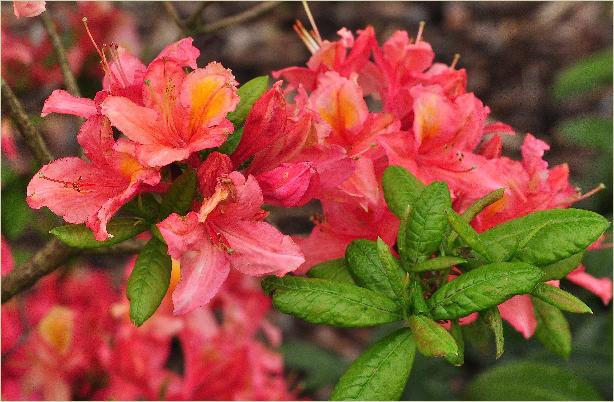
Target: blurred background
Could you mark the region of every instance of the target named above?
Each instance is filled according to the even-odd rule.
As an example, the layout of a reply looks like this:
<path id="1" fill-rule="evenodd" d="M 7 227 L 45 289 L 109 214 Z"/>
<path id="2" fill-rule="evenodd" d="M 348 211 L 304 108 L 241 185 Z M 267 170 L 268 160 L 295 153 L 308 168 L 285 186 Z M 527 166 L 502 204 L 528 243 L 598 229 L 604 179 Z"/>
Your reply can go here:
<path id="1" fill-rule="evenodd" d="M 353 31 L 373 24 L 380 44 L 398 28 L 416 34 L 420 20 L 427 22 L 423 38 L 432 44 L 439 62 L 451 63 L 455 53 L 461 54 L 458 66 L 468 70 L 468 88 L 491 108 L 493 118 L 509 124 L 520 134 L 530 132 L 552 145 L 545 158 L 552 165 L 568 162 L 573 182 L 585 192 L 604 182 L 606 189 L 576 205 L 612 217 L 612 3 L 599 2 L 311 2 L 310 6 L 323 39 L 337 39 L 336 31 L 344 26 Z M 275 4 L 250 21 L 209 32 L 220 20 L 259 5 L 254 2 L 145 2 L 86 3 L 47 2 L 48 10 L 57 22 L 83 96 L 92 96 L 99 90 L 101 73 L 93 46 L 84 37 L 80 19 L 86 15 L 95 37 L 110 37 L 149 62 L 166 44 L 191 33 L 200 52 L 199 66 L 215 60 L 232 69 L 239 82 L 292 65 L 304 65 L 310 55 L 291 27 L 295 19 L 308 22 L 300 1 Z M 605 399 L 612 400 L 612 308 L 582 289 L 566 283 L 561 285 L 588 303 L 595 313 L 591 316 L 567 315 L 573 332 L 573 351 L 568 361 L 553 355 L 534 339 L 526 340 L 506 325 L 506 354 L 495 362 L 493 341 L 468 328 L 468 343 L 464 366 L 456 369 L 442 360 L 417 357 L 404 397 L 410 400 L 453 400 L 473 397 L 470 384 L 495 366 L 511 367 L 521 359 L 552 364 L 586 379 Z M 15 19 L 11 3 L 2 2 L 2 77 L 10 84 L 46 137 L 55 156 L 77 155 L 75 136 L 79 122 L 75 118 L 60 116 L 39 117 L 44 99 L 63 84 L 51 49 L 41 45 L 45 30 L 37 19 Z M 274 312 L 273 321 L 283 329 L 283 352 L 288 379 L 303 388 L 301 396 L 323 400 L 349 363 L 381 333 L 370 330 L 342 330 L 311 325 Z M 3 110 L 2 119 L 2 234 L 11 246 L 17 263 L 25 261 L 48 237 L 47 231 L 60 222 L 46 210 L 33 211 L 25 203 L 25 189 L 35 167 L 17 132 L 14 136 Z M 270 220 L 287 233 L 298 234 L 310 231 L 310 217 L 319 207 L 311 204 L 305 208 L 273 210 Z M 591 251 L 584 260 L 588 272 L 596 276 L 612 276 L 612 248 Z M 522 136 L 505 136 L 504 153 L 518 158 Z M 124 265 L 117 257 L 91 257 L 96 265 L 113 270 Z M 488 393 L 479 397 L 492 400 L 497 395 Z M 28 44 L 29 56 L 18 44 Z M 181 28 L 177 21 L 194 22 Z"/>

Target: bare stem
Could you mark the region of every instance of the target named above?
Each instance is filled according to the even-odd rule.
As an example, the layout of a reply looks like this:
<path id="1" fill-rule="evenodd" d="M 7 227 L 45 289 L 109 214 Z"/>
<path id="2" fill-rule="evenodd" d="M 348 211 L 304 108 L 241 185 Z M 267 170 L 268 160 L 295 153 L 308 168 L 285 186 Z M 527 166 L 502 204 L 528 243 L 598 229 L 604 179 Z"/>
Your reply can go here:
<path id="1" fill-rule="evenodd" d="M 196 11 L 186 20 L 185 25 L 187 27 L 190 29 L 194 29 L 196 25 L 202 22 L 202 12 L 209 6 L 215 2 L 212 1 L 201 1 Z"/>
<path id="2" fill-rule="evenodd" d="M 45 164 L 54 159 L 38 129 L 32 124 L 25 111 L 21 103 L 7 83 L 2 78 L 1 83 L 1 93 L 3 106 L 5 106 L 10 116 L 25 140 L 26 144 L 31 151 L 33 155 L 40 164 Z"/>
<path id="3" fill-rule="evenodd" d="M 58 34 L 54 23 L 49 15 L 49 10 L 48 10 L 40 15 L 46 30 L 49 35 L 57 57 L 63 75 L 67 90 L 73 95 L 77 97 L 81 96 L 76 80 L 70 68 L 64 47 Z"/>
<path id="4" fill-rule="evenodd" d="M 2 302 L 3 304 L 14 296 L 34 286 L 39 279 L 46 275 L 51 273 L 65 263 L 72 257 L 82 254 L 87 255 L 134 254 L 141 250 L 146 242 L 136 239 L 132 239 L 113 246 L 87 250 L 72 248 L 66 245 L 56 238 L 52 238 L 25 263 L 20 266 L 15 268 L 8 274 L 2 277 Z"/>
<path id="5" fill-rule="evenodd" d="M 249 9 L 242 12 L 222 19 L 210 24 L 200 27 L 194 29 L 195 33 L 202 34 L 209 34 L 236 24 L 239 24 L 253 19 L 282 4 L 281 2 L 273 1 L 268 1 L 259 4 Z"/>
<path id="6" fill-rule="evenodd" d="M 171 17 L 175 23 L 180 29 L 184 31 L 186 30 L 186 26 L 173 5 L 170 1 L 164 1 L 163 4 L 167 12 Z"/>

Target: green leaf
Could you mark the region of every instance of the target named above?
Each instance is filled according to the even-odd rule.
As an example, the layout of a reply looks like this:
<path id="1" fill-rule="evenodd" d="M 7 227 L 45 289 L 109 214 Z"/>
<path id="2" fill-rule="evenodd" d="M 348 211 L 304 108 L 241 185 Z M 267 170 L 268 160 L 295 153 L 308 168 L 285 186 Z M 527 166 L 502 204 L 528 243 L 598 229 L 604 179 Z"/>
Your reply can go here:
<path id="1" fill-rule="evenodd" d="M 567 258 L 583 251 L 598 238 L 609 227 L 609 222 L 601 216 L 591 211 L 568 208 L 570 209 L 555 209 L 537 212 L 504 223 L 479 234 L 491 253 L 499 253 L 496 259 L 506 261 L 512 258 L 538 266 L 546 266 Z M 497 250 L 493 249 L 493 245 L 498 245 Z"/>
<path id="2" fill-rule="evenodd" d="M 453 336 L 440 325 L 434 321 L 422 315 L 411 315 L 408 320 L 408 324 L 412 332 L 419 351 L 424 355 L 428 357 L 445 357 L 450 360 L 455 361 L 459 360 L 459 353 L 457 344 Z"/>
<path id="3" fill-rule="evenodd" d="M 402 328 L 381 340 L 371 346 L 360 356 L 356 360 L 343 375 L 335 387 L 329 399 L 333 400 L 398 400 L 402 394 L 413 364 L 416 346 L 410 331 L 406 328 Z"/>
<path id="4" fill-rule="evenodd" d="M 129 218 L 117 218 L 110 221 L 107 225 L 107 232 L 114 236 L 104 241 L 97 241 L 94 236 L 93 232 L 83 224 L 75 225 L 65 225 L 54 228 L 49 232 L 69 246 L 77 248 L 94 248 L 111 246 L 132 238 L 148 229 L 149 225 L 141 219 Z"/>
<path id="5" fill-rule="evenodd" d="M 456 320 L 452 320 L 451 323 L 450 334 L 454 339 L 456 343 L 458 350 L 458 354 L 457 358 L 452 355 L 447 356 L 446 359 L 452 364 L 456 366 L 460 366 L 464 364 L 464 340 L 462 330 L 460 326 Z"/>
<path id="6" fill-rule="evenodd" d="M 140 194 L 134 199 L 122 207 L 122 212 L 142 218 L 151 223 L 153 223 L 156 218 L 159 214 L 160 205 L 155 199 L 151 193 L 146 193 L 144 194 Z"/>
<path id="7" fill-rule="evenodd" d="M 381 238 L 377 238 L 377 250 L 379 259 L 384 270 L 384 272 L 396 297 L 395 300 L 399 301 L 403 310 L 407 309 L 410 303 L 409 299 L 409 295 L 403 283 L 403 275 L 408 275 L 402 269 L 399 260 L 391 254 L 388 244 L 384 242 Z"/>
<path id="8" fill-rule="evenodd" d="M 476 201 L 465 210 L 461 215 L 464 220 L 469 223 L 481 212 L 487 207 L 503 198 L 505 189 L 504 188 L 500 188 L 489 193 Z"/>
<path id="9" fill-rule="evenodd" d="M 355 285 L 354 280 L 351 275 L 347 264 L 345 258 L 340 258 L 323 262 L 312 267 L 307 274 L 309 277 L 329 280 L 335 282 L 340 282 Z"/>
<path id="10" fill-rule="evenodd" d="M 561 99 L 576 96 L 580 94 L 588 92 L 600 86 L 612 86 L 612 72 L 613 68 L 612 61 L 612 50 L 608 49 L 584 58 L 578 62 L 560 72 L 557 76 L 554 84 L 553 93 L 556 99 Z"/>
<path id="11" fill-rule="evenodd" d="M 249 113 L 253 105 L 263 94 L 267 90 L 269 78 L 268 76 L 259 76 L 246 82 L 238 89 L 238 93 L 240 100 L 235 110 L 228 114 L 228 118 L 233 124 L 236 127 L 240 126 L 244 121 Z"/>
<path id="12" fill-rule="evenodd" d="M 174 181 L 167 192 L 163 194 L 160 209 L 160 218 L 165 218 L 172 213 L 176 213 L 180 215 L 184 215 L 189 211 L 197 189 L 197 180 L 196 173 L 193 169 L 188 168 L 178 177 Z"/>
<path id="13" fill-rule="evenodd" d="M 592 310 L 582 301 L 571 294 L 557 287 L 541 283 L 534 288 L 534 290 L 530 293 L 534 296 L 564 311 L 575 313 L 592 313 Z"/>
<path id="14" fill-rule="evenodd" d="M 397 235 L 397 248 L 401 258 L 402 263 L 401 266 L 405 271 L 409 272 L 411 267 L 403 256 L 406 256 L 408 252 L 407 243 L 406 245 L 407 236 L 407 232 L 411 215 L 412 206 L 408 206 L 403 215 L 400 219 L 399 229 Z"/>
<path id="15" fill-rule="evenodd" d="M 570 120 L 566 120 L 556 128 L 563 134 L 564 138 L 575 145 L 594 149 L 611 155 L 612 151 L 612 129 L 613 123 L 611 118 L 589 116 L 587 117 L 575 118 Z"/>
<path id="16" fill-rule="evenodd" d="M 237 129 L 232 133 L 231 133 L 227 139 L 217 150 L 221 153 L 225 154 L 230 155 L 235 151 L 241 140 L 243 133 L 243 127 Z"/>
<path id="17" fill-rule="evenodd" d="M 26 196 L 28 181 L 22 178 L 18 178 L 1 190 L 1 202 L 2 208 L 1 221 L 2 233 L 6 235 L 9 239 L 16 239 L 22 235 L 25 230 L 33 221 L 34 214 L 32 209 L 30 209 L 26 201 Z"/>
<path id="18" fill-rule="evenodd" d="M 470 224 L 454 211 L 449 208 L 446 212 L 448 220 L 453 229 L 472 250 L 481 256 L 487 261 L 492 262 L 497 262 L 496 257 L 497 255 L 501 255 L 501 251 L 497 252 L 491 254 L 488 248 L 480 238 L 478 234 L 470 225 Z M 497 244 L 492 244 L 488 246 L 495 248 Z"/>
<path id="19" fill-rule="evenodd" d="M 584 251 L 571 256 L 567 258 L 556 262 L 552 264 L 541 267 L 541 268 L 545 273 L 544 281 L 554 280 L 561 279 L 571 272 L 581 264 L 584 255 Z"/>
<path id="20" fill-rule="evenodd" d="M 171 258 L 167 253 L 167 248 L 166 244 L 153 237 L 145 246 L 138 256 L 133 270 L 129 278 L 127 288 L 127 296 L 130 302 L 130 317 L 132 322 L 138 326 L 142 325 L 157 309 L 161 303 L 169 286 L 172 265 Z"/>
<path id="21" fill-rule="evenodd" d="M 389 209 L 393 213 L 401 219 L 408 205 L 413 205 L 417 200 L 421 192 L 425 188 L 424 184 L 407 170 L 399 166 L 388 166 L 384 172 L 382 180 L 382 184 L 384 192 L 384 196 Z"/>
<path id="22" fill-rule="evenodd" d="M 409 291 L 411 303 L 411 309 L 415 315 L 421 315 L 428 314 L 429 308 L 424 297 L 424 293 L 418 277 L 414 276 L 409 284 Z"/>
<path id="23" fill-rule="evenodd" d="M 351 275 L 359 286 L 378 292 L 393 300 L 397 297 L 393 288 L 396 284 L 391 282 L 386 273 L 378 254 L 377 244 L 372 241 L 359 239 L 352 241 L 348 246 L 346 250 L 346 260 L 349 266 Z M 399 269 L 396 282 L 401 282 L 401 273 Z"/>
<path id="24" fill-rule="evenodd" d="M 557 355 L 567 359 L 571 353 L 572 343 L 572 337 L 569 324 L 561 311 L 557 308 L 548 303 L 533 297 L 532 300 L 538 325 L 535 332 L 537 339 L 549 350 Z"/>
<path id="25" fill-rule="evenodd" d="M 411 212 L 410 219 L 407 227 L 405 244 L 406 250 L 405 255 L 401 254 L 403 261 L 410 265 L 415 265 L 437 250 L 441 242 L 448 223 L 445 210 L 451 208 L 451 202 L 448 188 L 446 183 L 442 182 L 433 182 L 422 191 Z"/>
<path id="26" fill-rule="evenodd" d="M 322 279 L 287 276 L 280 278 L 269 276 L 262 281 L 262 286 L 265 291 L 273 294 L 273 302 L 277 309 L 287 314 L 293 315 L 311 323 L 328 325 L 340 327 L 367 327 L 401 320 L 401 314 L 399 306 L 392 300 L 374 291 L 343 283 L 334 282 Z"/>
<path id="27" fill-rule="evenodd" d="M 498 366 L 481 373 L 475 379 L 467 388 L 467 400 L 502 400 L 506 401 L 521 400 L 602 400 L 601 396 L 595 391 L 590 383 L 566 369 L 545 363 L 520 361 Z"/>
<path id="28" fill-rule="evenodd" d="M 477 311 L 481 311 L 499 304 L 517 294 L 530 293 L 545 274 L 538 268 L 525 263 L 514 262 L 512 263 L 496 263 L 485 265 L 465 273 L 445 284 L 432 295 L 428 302 L 431 315 L 436 320 L 456 319 Z"/>
<path id="29" fill-rule="evenodd" d="M 454 265 L 458 265 L 466 262 L 466 260 L 459 257 L 453 256 L 440 256 L 425 261 L 418 264 L 410 268 L 414 272 L 422 272 L 440 270 L 449 268 Z"/>
<path id="30" fill-rule="evenodd" d="M 504 351 L 504 336 L 502 319 L 498 309 L 495 305 L 494 307 L 487 309 L 484 313 L 484 320 L 489 327 L 493 333 L 495 339 L 496 355 L 496 359 L 498 359 L 503 355 Z"/>

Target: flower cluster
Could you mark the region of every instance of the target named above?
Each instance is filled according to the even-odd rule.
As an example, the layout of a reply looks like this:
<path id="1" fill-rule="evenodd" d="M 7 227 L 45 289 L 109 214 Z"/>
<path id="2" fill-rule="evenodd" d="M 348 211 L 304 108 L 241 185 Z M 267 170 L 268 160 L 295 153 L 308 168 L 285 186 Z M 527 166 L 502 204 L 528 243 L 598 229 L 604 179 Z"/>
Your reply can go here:
<path id="1" fill-rule="evenodd" d="M 34 208 L 47 207 L 70 223 L 86 223 L 100 242 L 111 237 L 106 224 L 120 208 L 137 195 L 146 192 L 162 192 L 167 191 L 175 164 L 184 162 L 184 168 L 197 168 L 201 202 L 195 202 L 192 211 L 183 216 L 173 213 L 157 225 L 167 244 L 170 255 L 181 263 L 182 278 L 173 296 L 176 313 L 184 313 L 208 303 L 220 288 L 227 277 L 231 266 L 246 274 L 254 275 L 273 274 L 282 275 L 295 269 L 304 262 L 301 252 L 291 239 L 263 221 L 267 214 L 261 207 L 262 191 L 253 175 L 240 173 L 228 156 L 213 151 L 202 162 L 199 152 L 221 146 L 235 129 L 226 116 L 238 105 L 237 84 L 231 72 L 215 61 L 202 68 L 197 67 L 196 60 L 200 53 L 192 44 L 192 38 L 186 38 L 168 46 L 147 66 L 121 46 L 111 47 L 109 60 L 104 50 L 99 50 L 105 72 L 102 88 L 93 99 L 75 97 L 62 90 L 55 90 L 45 102 L 42 114 L 59 113 L 76 115 L 86 119 L 76 137 L 89 161 L 76 157 L 62 158 L 42 167 L 30 182 L 27 192 L 27 203 Z M 116 141 L 112 128 L 119 130 L 124 135 Z"/>
<path id="2" fill-rule="evenodd" d="M 190 37 L 169 45 L 148 66 L 118 45 L 98 51 L 104 70 L 103 89 L 92 99 L 76 98 L 61 90 L 54 91 L 44 104 L 43 116 L 50 113 L 74 114 L 86 119 L 77 138 L 88 160 L 72 157 L 60 159 L 43 167 L 28 184 L 28 204 L 34 208 L 46 206 L 70 223 L 85 223 L 100 241 L 111 238 L 106 225 L 118 210 L 139 193 L 165 193 L 180 169 L 196 169 L 198 180 L 198 194 L 187 214 L 169 213 L 156 226 L 168 247 L 168 253 L 181 264 L 182 277 L 173 295 L 174 313 L 186 313 L 211 302 L 233 268 L 248 275 L 303 273 L 316 263 L 343 256 L 351 240 L 381 238 L 391 247 L 395 242 L 400 220 L 387 209 L 380 183 L 385 168 L 391 165 L 403 166 L 426 184 L 437 180 L 447 182 L 455 211 L 461 212 L 478 199 L 496 189 L 505 188 L 505 196 L 478 215 L 473 224 L 478 233 L 505 221 L 540 210 L 567 207 L 583 197 L 569 183 L 567 165 L 551 167 L 542 158 L 549 145 L 529 134 L 524 137 L 521 162 L 502 155 L 502 136 L 516 135 L 511 126 L 488 120 L 490 109 L 466 89 L 466 70 L 434 62 L 434 52 L 420 32 L 413 41 L 405 31 L 397 31 L 380 47 L 370 26 L 355 36 L 343 28 L 337 41 L 323 41 L 297 29 L 313 54 L 305 67 L 291 67 L 272 73 L 279 80 L 255 102 L 241 128 L 228 118 L 241 101 L 233 75 L 216 61 L 200 69 L 195 62 L 199 54 Z M 321 201 L 323 212 L 309 237 L 292 239 L 265 222 L 263 203 L 288 207 L 303 205 L 313 199 Z M 529 296 L 516 296 L 499 306 L 504 319 L 529 338 L 537 326 Z M 567 277 L 609 301 L 612 293 L 610 280 L 592 278 L 580 267 Z M 224 147 L 228 138 L 241 136 L 237 147 Z"/>
<path id="3" fill-rule="evenodd" d="M 79 267 L 64 275 L 54 274 L 44 278 L 26 298 L 9 302 L 2 307 L 2 398 L 12 400 L 68 400 L 72 399 L 117 400 L 212 400 L 287 400 L 296 398 L 284 380 L 282 357 L 270 350 L 281 342 L 280 331 L 264 318 L 270 308 L 270 301 L 261 293 L 257 280 L 237 274 L 231 275 L 209 306 L 181 316 L 174 316 L 169 292 L 157 314 L 142 327 L 136 328 L 128 317 L 128 300 L 114 289 L 110 275 L 104 271 L 90 267 Z M 9 246 L 2 240 L 2 272 L 10 272 L 13 264 Z M 173 266 L 171 290 L 179 279 L 179 266 L 176 262 Z M 173 344 L 178 342 L 182 353 L 172 352 Z M 134 265 L 132 260 L 125 269 L 126 278 Z"/>
<path id="4" fill-rule="evenodd" d="M 479 233 L 503 222 L 541 210 L 568 207 L 583 197 L 570 185 L 567 164 L 549 168 L 543 156 L 550 146 L 530 134 L 525 135 L 521 150 L 522 160 L 518 161 L 502 155 L 502 136 L 517 135 L 510 126 L 488 120 L 490 109 L 466 89 L 466 70 L 455 68 L 456 60 L 450 66 L 434 62 L 434 53 L 430 45 L 422 39 L 422 27 L 414 41 L 405 31 L 397 31 L 380 46 L 372 26 L 358 32 L 357 38 L 346 29 L 340 29 L 338 41 L 323 41 L 298 26 L 301 36 L 313 54 L 305 67 L 290 67 L 272 74 L 289 82 L 286 91 L 293 93 L 297 110 L 310 110 L 313 129 L 311 140 L 302 143 L 303 153 L 292 158 L 302 161 L 315 152 L 314 146 L 327 151 L 308 161 L 313 171 L 308 184 L 304 183 L 285 193 L 295 196 L 298 188 L 309 189 L 309 198 L 313 196 L 322 202 L 323 212 L 309 238 L 297 240 L 307 261 L 300 269 L 303 273 L 316 263 L 344 256 L 347 245 L 354 239 L 364 238 L 374 240 L 379 237 L 394 246 L 399 220 L 386 208 L 380 183 L 384 169 L 391 165 L 403 166 L 426 184 L 437 180 L 446 182 L 450 190 L 454 209 L 460 212 L 485 195 L 499 188 L 506 189 L 503 198 L 486 208 L 472 223 Z M 521 294 L 499 305 L 503 318 L 526 337 L 532 336 L 537 325 L 530 298 Z M 581 266 L 568 275 L 567 279 L 595 293 L 607 304 L 613 295 L 610 279 L 591 277 Z M 335 166 L 333 174 L 323 173 L 322 166 Z M 298 146 L 285 151 L 283 155 L 294 155 Z"/>

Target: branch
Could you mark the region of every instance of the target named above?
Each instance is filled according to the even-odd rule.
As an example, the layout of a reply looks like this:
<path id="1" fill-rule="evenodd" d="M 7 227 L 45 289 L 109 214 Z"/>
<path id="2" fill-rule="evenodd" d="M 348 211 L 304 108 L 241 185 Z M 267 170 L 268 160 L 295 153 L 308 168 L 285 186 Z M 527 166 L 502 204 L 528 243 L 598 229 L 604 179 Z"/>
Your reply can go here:
<path id="1" fill-rule="evenodd" d="M 185 26 L 189 29 L 190 29 L 194 30 L 196 25 L 202 22 L 202 12 L 209 6 L 215 2 L 212 1 L 201 1 L 198 8 L 197 9 L 185 22 Z"/>
<path id="2" fill-rule="evenodd" d="M 195 34 L 210 34 L 214 32 L 228 27 L 232 25 L 239 24 L 248 21 L 257 17 L 276 7 L 283 3 L 275 1 L 267 1 L 242 12 L 222 19 L 210 24 L 194 29 Z"/>
<path id="3" fill-rule="evenodd" d="M 133 254 L 141 250 L 146 242 L 136 239 L 132 239 L 113 246 L 87 250 L 72 248 L 63 243 L 55 237 L 49 241 L 33 256 L 25 263 L 20 266 L 15 268 L 9 273 L 2 277 L 2 282 L 1 287 L 2 293 L 1 298 L 3 304 L 14 296 L 28 289 L 36 284 L 36 282 L 44 276 L 51 273 L 65 263 L 72 257 L 82 254 L 86 255 L 115 254 Z"/>
<path id="4" fill-rule="evenodd" d="M 8 85 L 2 77 L 1 84 L 1 94 L 3 106 L 7 107 L 10 116 L 21 133 L 25 140 L 26 144 L 31 151 L 33 155 L 40 164 L 44 164 L 48 163 L 54 159 L 38 129 L 32 124 L 25 111 L 21 103 Z"/>
<path id="5" fill-rule="evenodd" d="M 186 26 L 185 24 L 170 1 L 164 1 L 163 4 L 167 12 L 171 17 L 175 23 L 181 30 L 185 32 L 186 30 Z"/>
<path id="6" fill-rule="evenodd" d="M 60 39 L 54 24 L 49 15 L 49 11 L 41 13 L 41 18 L 46 30 L 49 35 L 57 57 L 65 81 L 66 87 L 71 94 L 77 97 L 81 97 L 79 89 L 74 76 L 71 70 L 66 56 L 66 52 Z"/>

